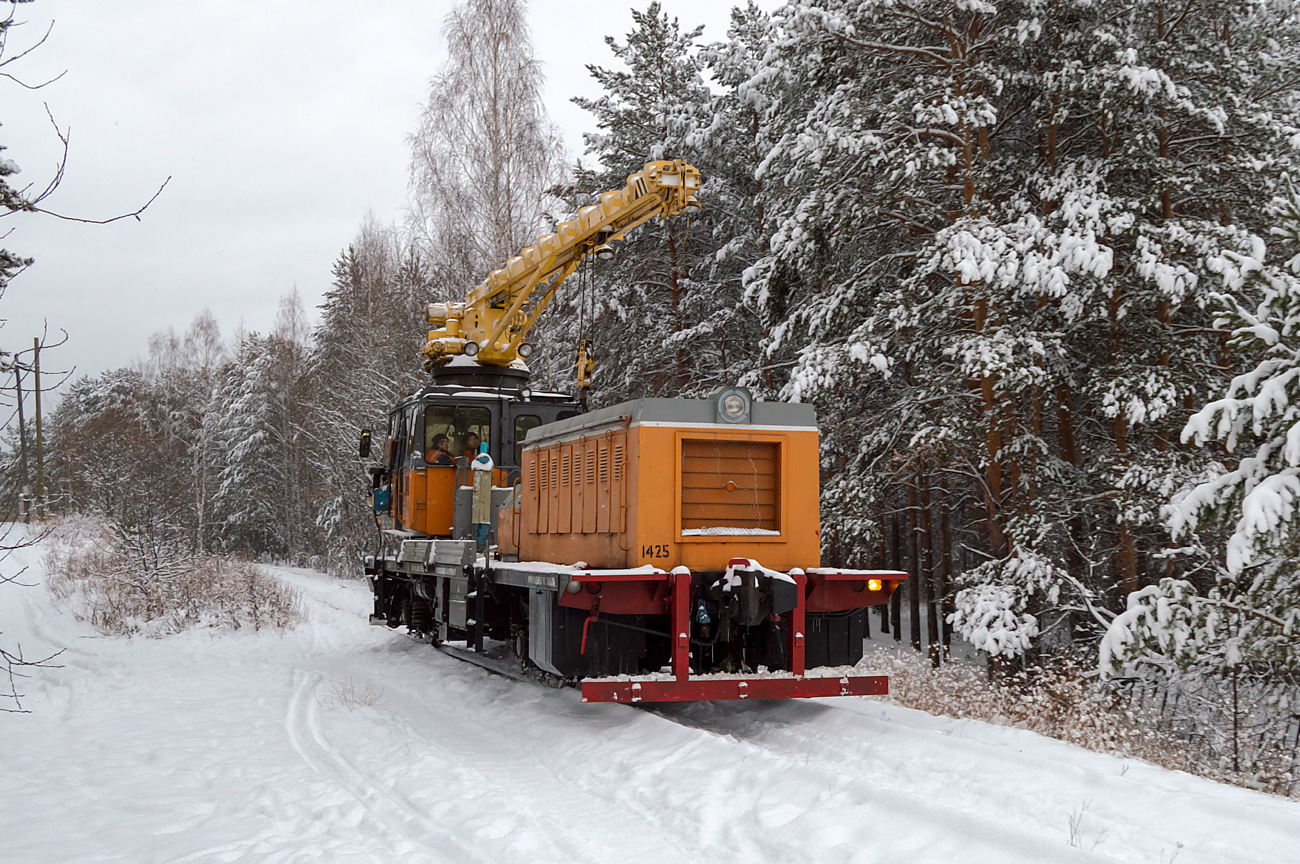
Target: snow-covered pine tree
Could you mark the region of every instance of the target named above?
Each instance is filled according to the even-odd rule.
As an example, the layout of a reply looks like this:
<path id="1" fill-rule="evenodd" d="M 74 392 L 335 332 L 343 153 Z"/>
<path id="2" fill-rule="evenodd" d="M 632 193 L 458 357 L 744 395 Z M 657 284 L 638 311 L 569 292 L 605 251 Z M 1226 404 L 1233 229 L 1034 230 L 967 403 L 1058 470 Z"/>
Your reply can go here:
<path id="1" fill-rule="evenodd" d="M 896 479 L 946 477 L 956 488 L 959 543 L 991 557 L 967 578 L 966 601 L 953 620 L 971 637 L 1004 632 L 984 647 L 1031 645 L 1041 620 L 1064 634 L 1100 625 L 1100 605 L 1165 572 L 1156 516 L 1169 491 L 1203 459 L 1170 443 L 1193 401 L 1226 373 L 1208 308 L 1211 253 L 1259 220 L 1252 208 L 1287 161 L 1288 80 L 1293 40 L 1273 41 L 1296 24 L 1280 7 L 1192 2 L 1167 11 L 1159 3 L 824 2 L 792 3 L 779 14 L 777 49 L 752 80 L 783 90 L 766 117 L 778 141 L 760 175 L 775 228 L 769 254 L 750 272 L 750 293 L 777 318 L 766 348 L 798 356 L 783 392 L 819 403 L 828 434 L 827 537 L 853 538 L 869 553 L 880 512 L 908 508 Z M 1025 625 L 1011 634 L 989 626 L 1008 619 Z M 932 569 L 937 557 L 921 555 L 911 566 Z"/>
<path id="2" fill-rule="evenodd" d="M 792 356 L 784 396 L 818 403 L 824 436 L 824 549 L 857 559 L 877 555 L 881 511 L 905 513 L 919 531 L 922 500 L 947 499 L 938 477 L 962 478 L 961 499 L 974 492 L 966 522 L 984 535 L 969 544 L 1005 554 L 1016 470 L 1008 470 L 1011 392 L 1024 384 L 992 367 L 1028 354 L 1029 345 L 1002 337 L 991 352 L 979 350 L 1001 319 L 996 291 L 943 258 L 949 237 L 961 220 L 982 220 L 1003 193 L 1001 175 L 993 169 L 997 107 L 1008 77 L 1000 51 L 1015 43 L 1014 30 L 985 5 L 941 3 L 904 5 L 835 3 L 793 3 L 780 13 L 777 49 L 753 81 L 782 88 L 767 116 L 777 140 L 759 173 L 775 226 L 769 252 L 749 273 L 748 291 L 775 323 L 765 346 L 771 357 Z M 949 558 L 909 544 L 916 585 Z"/>
<path id="3" fill-rule="evenodd" d="M 1195 694 L 1223 707 L 1218 730 L 1238 767 L 1243 763 L 1243 726 L 1251 727 L 1244 761 L 1266 760 L 1270 747 L 1281 751 L 1289 714 L 1300 699 L 1300 528 L 1297 507 L 1300 496 L 1300 195 L 1289 181 L 1267 211 L 1273 220 L 1270 250 L 1261 236 L 1243 237 L 1208 260 L 1222 278 L 1214 294 L 1222 317 L 1215 323 L 1232 333 L 1231 349 L 1255 365 L 1232 379 L 1223 395 L 1194 413 L 1182 433 L 1182 440 L 1202 446 L 1215 441 L 1220 459 L 1208 467 L 1200 482 L 1179 492 L 1170 510 L 1169 527 L 1186 566 L 1177 574 L 1129 595 L 1127 608 L 1112 624 L 1101 646 L 1102 671 L 1152 677 L 1163 686 Z"/>
<path id="4" fill-rule="evenodd" d="M 577 273 L 565 296 L 588 328 L 574 337 L 594 339 L 599 359 L 597 397 L 606 400 L 655 395 L 698 395 L 718 386 L 716 335 L 711 332 L 713 297 L 695 297 L 704 257 L 715 251 L 708 229 L 700 223 L 710 219 L 707 206 L 697 218 L 647 223 L 618 245 L 614 261 L 590 265 L 589 273 Z M 578 190 L 588 195 L 619 187 L 649 159 L 683 159 L 701 168 L 706 183 L 711 181 L 706 167 L 700 165 L 700 131 L 706 124 L 711 97 L 702 77 L 698 41 L 703 28 L 685 30 L 655 2 L 642 11 L 632 10 L 634 28 L 621 45 L 613 36 L 605 40 L 625 70 L 592 65 L 587 67 L 605 92 L 597 99 L 575 98 L 574 102 L 592 114 L 600 131 L 586 135 L 586 152 L 598 158 L 598 168 L 577 173 Z M 591 287 L 583 291 L 583 277 L 591 279 Z"/>
<path id="5" fill-rule="evenodd" d="M 698 230 L 710 230 L 712 254 L 704 254 L 693 281 L 698 287 L 689 294 L 685 313 L 700 375 L 719 385 L 742 383 L 765 397 L 776 397 L 776 378 L 763 362 L 759 345 L 771 320 L 763 320 L 755 306 L 745 300 L 744 275 L 767 250 L 767 228 L 758 169 L 773 143 L 764 117 L 771 102 L 771 88 L 753 81 L 771 44 L 771 17 L 750 1 L 746 6 L 733 8 L 726 41 L 709 44 L 700 52 L 710 79 L 723 89 L 713 95 L 701 129 L 695 134 L 697 159 L 704 178 L 702 197 L 709 211 Z"/>

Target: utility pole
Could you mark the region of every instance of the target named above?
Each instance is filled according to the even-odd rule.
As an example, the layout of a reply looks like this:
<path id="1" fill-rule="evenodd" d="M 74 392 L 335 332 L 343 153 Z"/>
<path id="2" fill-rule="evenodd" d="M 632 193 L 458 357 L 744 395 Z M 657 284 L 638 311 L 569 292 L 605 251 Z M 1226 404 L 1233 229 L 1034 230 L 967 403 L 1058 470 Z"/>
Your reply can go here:
<path id="1" fill-rule="evenodd" d="M 38 519 L 43 519 L 45 514 L 44 507 L 45 503 L 41 401 L 40 364 L 40 338 L 34 338 L 34 376 L 35 410 L 36 484 L 35 490 L 37 515 Z"/>
<path id="2" fill-rule="evenodd" d="M 19 422 L 20 454 L 20 478 L 19 489 L 25 487 L 28 483 L 27 441 L 25 431 L 24 406 L 24 400 L 21 381 L 21 370 L 16 362 L 14 368 L 16 383 L 17 405 L 17 414 Z"/>

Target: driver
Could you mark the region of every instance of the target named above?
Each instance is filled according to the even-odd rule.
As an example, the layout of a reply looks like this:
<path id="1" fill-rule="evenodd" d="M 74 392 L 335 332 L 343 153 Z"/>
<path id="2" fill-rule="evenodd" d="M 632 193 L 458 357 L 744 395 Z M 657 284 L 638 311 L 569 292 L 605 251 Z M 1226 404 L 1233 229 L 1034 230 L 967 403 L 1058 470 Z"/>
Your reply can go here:
<path id="1" fill-rule="evenodd" d="M 431 465 L 444 467 L 454 466 L 455 462 L 449 450 L 449 437 L 445 434 L 438 434 L 433 441 L 433 446 L 425 453 L 425 461 Z"/>
<path id="2" fill-rule="evenodd" d="M 465 445 L 464 456 L 472 459 L 479 454 L 481 441 L 478 435 L 471 432 L 466 436 Z"/>

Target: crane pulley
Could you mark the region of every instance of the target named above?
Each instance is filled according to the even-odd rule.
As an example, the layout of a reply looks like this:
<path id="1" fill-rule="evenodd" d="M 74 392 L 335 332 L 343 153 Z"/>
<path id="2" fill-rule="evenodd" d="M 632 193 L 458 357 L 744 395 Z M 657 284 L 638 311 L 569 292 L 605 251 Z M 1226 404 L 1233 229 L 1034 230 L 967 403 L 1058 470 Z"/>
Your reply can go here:
<path id="1" fill-rule="evenodd" d="M 426 307 L 426 321 L 433 326 L 421 351 L 426 369 L 440 366 L 456 355 L 468 355 L 484 365 L 509 366 L 532 352 L 525 338 L 561 284 L 591 252 L 601 258 L 613 256 L 609 243 L 625 238 L 626 234 L 652 218 L 664 219 L 698 210 L 699 170 L 679 159 L 648 162 L 641 171 L 628 177 L 625 188 L 603 193 L 598 203 L 580 209 L 577 219 L 559 223 L 553 233 L 540 237 L 472 290 L 463 303 L 432 303 Z"/>

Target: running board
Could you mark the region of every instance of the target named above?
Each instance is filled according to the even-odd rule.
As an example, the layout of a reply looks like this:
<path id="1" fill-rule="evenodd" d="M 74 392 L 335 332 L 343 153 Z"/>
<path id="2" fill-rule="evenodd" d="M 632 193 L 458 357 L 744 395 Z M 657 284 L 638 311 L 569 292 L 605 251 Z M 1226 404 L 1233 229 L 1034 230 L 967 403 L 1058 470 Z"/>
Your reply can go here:
<path id="1" fill-rule="evenodd" d="M 443 653 L 455 658 L 472 664 L 491 672 L 513 680 L 524 682 L 535 682 L 517 664 L 502 659 L 485 656 L 469 650 L 439 642 L 435 647 Z"/>

